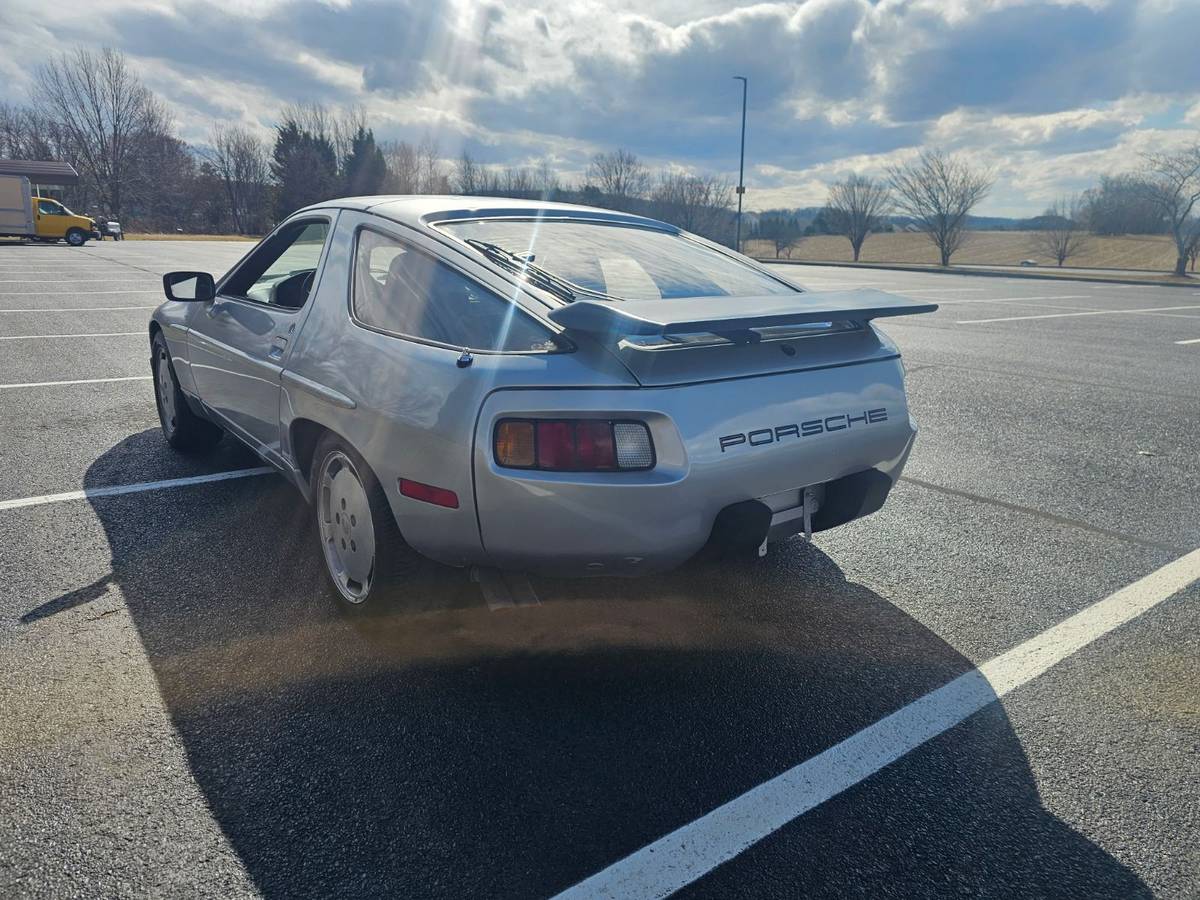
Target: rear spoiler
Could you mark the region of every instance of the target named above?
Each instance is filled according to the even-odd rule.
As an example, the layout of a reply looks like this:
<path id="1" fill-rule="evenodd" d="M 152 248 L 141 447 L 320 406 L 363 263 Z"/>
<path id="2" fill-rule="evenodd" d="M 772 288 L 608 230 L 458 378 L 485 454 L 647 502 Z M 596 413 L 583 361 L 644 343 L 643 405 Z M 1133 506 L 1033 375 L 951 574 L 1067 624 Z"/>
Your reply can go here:
<path id="1" fill-rule="evenodd" d="M 871 319 L 933 312 L 938 308 L 936 304 L 917 301 L 871 289 L 830 292 L 799 292 L 792 294 L 739 297 L 725 296 L 650 300 L 576 301 L 549 312 L 549 318 L 566 329 L 594 334 L 629 336 L 704 333 L 725 334 L 743 332 L 753 329 L 834 321 L 864 322 Z"/>

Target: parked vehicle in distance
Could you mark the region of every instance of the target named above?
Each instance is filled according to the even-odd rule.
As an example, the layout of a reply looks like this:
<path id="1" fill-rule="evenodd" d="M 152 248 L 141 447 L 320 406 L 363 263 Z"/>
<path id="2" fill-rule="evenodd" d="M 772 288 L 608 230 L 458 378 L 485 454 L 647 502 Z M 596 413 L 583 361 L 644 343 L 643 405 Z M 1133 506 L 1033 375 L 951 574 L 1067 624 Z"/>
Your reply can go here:
<path id="1" fill-rule="evenodd" d="M 1020 266 L 1025 267 L 1034 267 L 1038 266 L 1038 262 L 1035 260 L 1029 259 L 1025 259 L 1020 262 Z"/>
<path id="2" fill-rule="evenodd" d="M 113 219 L 108 219 L 100 223 L 99 230 L 101 241 L 106 237 L 116 241 L 124 240 L 122 227 L 118 221 Z"/>
<path id="3" fill-rule="evenodd" d="M 220 280 L 199 271 L 164 275 L 167 300 L 154 312 L 149 333 L 158 410 L 165 439 L 178 450 L 205 450 L 228 431 L 280 471 L 312 504 L 329 579 L 346 609 L 375 608 L 405 544 L 442 563 L 524 572 L 635 575 L 674 568 L 710 542 L 751 553 L 788 536 L 831 528 L 879 509 L 907 459 L 917 430 L 908 413 L 899 351 L 871 322 L 876 318 L 933 311 L 937 306 L 871 290 L 807 293 L 742 255 L 658 221 L 616 212 L 554 203 L 471 197 L 366 197 L 332 201 L 293 213 Z"/>
<path id="4" fill-rule="evenodd" d="M 93 219 L 73 213 L 58 200 L 33 194 L 29 176 L 0 174 L 0 237 L 21 237 L 41 241 L 53 241 L 64 240 L 73 246 L 81 246 L 92 237 L 96 226 Z"/>

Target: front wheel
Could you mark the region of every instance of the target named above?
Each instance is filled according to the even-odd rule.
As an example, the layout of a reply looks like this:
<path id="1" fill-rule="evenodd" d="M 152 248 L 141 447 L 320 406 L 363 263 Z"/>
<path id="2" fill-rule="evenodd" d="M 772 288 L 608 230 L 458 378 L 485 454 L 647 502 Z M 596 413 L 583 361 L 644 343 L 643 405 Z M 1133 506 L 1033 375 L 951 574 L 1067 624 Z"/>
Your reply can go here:
<path id="1" fill-rule="evenodd" d="M 158 332 L 152 342 L 152 368 L 155 387 L 156 405 L 163 434 L 169 445 L 177 450 L 192 451 L 204 451 L 212 448 L 220 440 L 223 433 L 219 427 L 193 412 L 179 386 L 165 338 Z"/>
<path id="2" fill-rule="evenodd" d="M 71 228 L 66 235 L 66 240 L 69 245 L 76 247 L 83 246 L 87 239 L 87 235 L 83 230 L 76 228 Z"/>
<path id="3" fill-rule="evenodd" d="M 328 578 L 339 606 L 343 611 L 357 616 L 374 615 L 382 610 L 408 551 L 401 536 L 383 488 L 360 455 L 340 438 L 330 433 L 321 438 L 314 454 L 312 485 L 317 521 L 317 531 Z"/>

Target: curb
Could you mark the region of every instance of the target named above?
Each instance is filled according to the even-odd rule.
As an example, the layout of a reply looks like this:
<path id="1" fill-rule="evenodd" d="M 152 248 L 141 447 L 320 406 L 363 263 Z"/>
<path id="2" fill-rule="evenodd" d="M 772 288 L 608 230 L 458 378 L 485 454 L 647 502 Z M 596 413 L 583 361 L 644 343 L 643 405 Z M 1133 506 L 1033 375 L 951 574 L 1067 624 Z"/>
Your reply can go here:
<path id="1" fill-rule="evenodd" d="M 1136 285 L 1200 290 L 1200 277 L 1192 284 L 1112 277 L 1073 277 L 1069 275 L 1058 275 L 979 268 L 954 268 L 948 269 L 932 266 L 878 263 L 862 263 L 803 260 L 790 260 L 765 257 L 754 257 L 755 261 L 766 264 L 855 268 L 873 270 L 887 270 L 948 275 L 964 275 L 982 277 L 997 277 L 1049 281 L 1070 281 L 1086 283 Z"/>

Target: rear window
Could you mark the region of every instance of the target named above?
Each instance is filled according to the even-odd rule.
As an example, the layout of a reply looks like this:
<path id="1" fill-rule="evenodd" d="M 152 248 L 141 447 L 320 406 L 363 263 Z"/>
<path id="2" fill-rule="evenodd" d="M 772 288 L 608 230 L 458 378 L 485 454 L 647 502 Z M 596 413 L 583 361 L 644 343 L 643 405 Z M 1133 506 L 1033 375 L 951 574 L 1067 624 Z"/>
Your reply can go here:
<path id="1" fill-rule="evenodd" d="M 502 298 L 443 263 L 401 241 L 367 228 L 359 233 L 355 261 L 353 308 L 355 316 L 362 324 L 388 333 L 426 340 L 465 349 L 515 352 L 555 350 L 554 335 L 511 302 Z"/>
<path id="2" fill-rule="evenodd" d="M 484 219 L 440 224 L 442 230 L 462 240 L 474 239 L 494 244 L 513 253 L 525 255 L 533 264 L 580 287 L 617 298 L 640 300 L 668 298 L 786 294 L 799 290 L 732 257 L 683 236 L 651 229 L 582 221 Z"/>

